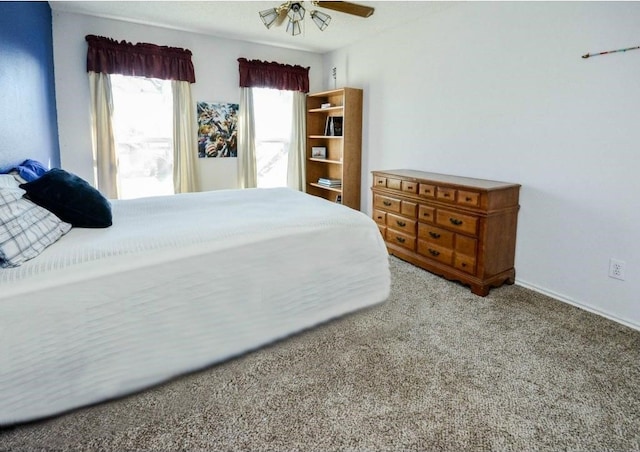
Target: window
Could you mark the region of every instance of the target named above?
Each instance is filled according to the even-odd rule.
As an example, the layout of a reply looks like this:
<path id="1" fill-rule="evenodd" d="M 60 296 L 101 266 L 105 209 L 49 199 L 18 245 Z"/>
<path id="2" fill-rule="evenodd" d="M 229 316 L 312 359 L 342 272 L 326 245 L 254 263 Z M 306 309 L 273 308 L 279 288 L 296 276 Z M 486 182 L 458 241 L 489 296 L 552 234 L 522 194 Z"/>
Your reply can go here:
<path id="1" fill-rule="evenodd" d="M 287 170 L 292 121 L 293 97 L 293 92 L 264 88 L 252 88 L 253 92 L 255 131 L 256 163 L 257 173 L 257 186 L 261 188 L 276 187 L 287 187 Z"/>
<path id="2" fill-rule="evenodd" d="M 173 151 L 172 138 L 173 126 L 172 122 L 173 108 L 171 81 L 151 78 L 127 76 L 110 74 L 114 107 L 113 128 L 118 166 L 119 198 L 124 199 L 173 194 Z"/>

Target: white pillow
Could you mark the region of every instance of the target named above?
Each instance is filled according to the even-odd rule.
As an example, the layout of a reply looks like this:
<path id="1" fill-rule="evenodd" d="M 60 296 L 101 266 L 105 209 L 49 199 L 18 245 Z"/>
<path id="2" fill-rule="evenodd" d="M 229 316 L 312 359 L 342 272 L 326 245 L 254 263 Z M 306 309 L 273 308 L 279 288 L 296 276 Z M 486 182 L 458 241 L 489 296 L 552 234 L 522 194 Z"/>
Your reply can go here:
<path id="1" fill-rule="evenodd" d="M 12 174 L 0 174 L 0 189 L 13 189 L 21 191 L 21 195 L 26 192 L 19 187 L 20 183 Z"/>
<path id="2" fill-rule="evenodd" d="M 64 222 L 47 210 L 22 197 L 24 190 L 0 186 L 0 267 L 6 268 L 19 266 L 24 262 L 37 256 L 45 249 L 56 241 L 71 229 L 71 224 Z"/>

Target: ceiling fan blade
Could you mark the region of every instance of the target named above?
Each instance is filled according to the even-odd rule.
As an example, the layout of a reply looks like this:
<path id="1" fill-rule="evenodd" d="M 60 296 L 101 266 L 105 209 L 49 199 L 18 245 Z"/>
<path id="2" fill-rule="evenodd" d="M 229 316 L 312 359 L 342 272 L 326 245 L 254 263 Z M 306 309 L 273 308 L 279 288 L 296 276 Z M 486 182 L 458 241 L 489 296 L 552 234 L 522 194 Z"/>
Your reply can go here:
<path id="1" fill-rule="evenodd" d="M 320 7 L 337 11 L 362 17 L 367 17 L 371 16 L 374 12 L 375 8 L 344 1 L 318 1 L 314 3 L 319 7 Z"/>

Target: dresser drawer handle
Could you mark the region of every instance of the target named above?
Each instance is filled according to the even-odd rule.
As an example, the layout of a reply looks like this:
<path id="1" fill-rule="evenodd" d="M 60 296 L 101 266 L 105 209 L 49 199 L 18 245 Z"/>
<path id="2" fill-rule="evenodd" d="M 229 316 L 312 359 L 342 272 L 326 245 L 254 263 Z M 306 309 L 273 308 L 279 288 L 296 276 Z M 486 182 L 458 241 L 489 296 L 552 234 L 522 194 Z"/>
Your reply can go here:
<path id="1" fill-rule="evenodd" d="M 383 204 L 388 207 L 392 205 L 393 204 L 389 201 L 385 200 L 384 202 L 383 200 Z"/>
<path id="2" fill-rule="evenodd" d="M 463 222 L 464 221 L 454 218 L 450 218 L 449 221 L 454 225 L 458 226 L 462 224 Z"/>
<path id="3" fill-rule="evenodd" d="M 379 184 L 384 184 L 384 181 L 383 180 L 379 180 L 378 183 Z"/>
<path id="4" fill-rule="evenodd" d="M 448 197 L 451 195 L 448 193 L 444 193 L 443 195 L 444 197 Z"/>
<path id="5" fill-rule="evenodd" d="M 414 187 L 411 185 L 407 185 L 407 190 L 412 191 L 414 190 Z"/>
<path id="6" fill-rule="evenodd" d="M 466 197 L 465 200 L 467 202 L 471 202 L 472 200 L 472 198 L 470 197 Z"/>
<path id="7" fill-rule="evenodd" d="M 398 220 L 396 220 L 397 225 L 401 227 L 405 227 L 406 226 L 406 222 Z"/>
<path id="8" fill-rule="evenodd" d="M 377 218 L 378 220 L 382 220 L 384 218 L 382 216 L 378 216 Z"/>
<path id="9" fill-rule="evenodd" d="M 437 239 L 441 237 L 441 235 L 437 233 L 430 231 L 429 230 L 429 234 L 432 238 Z"/>
<path id="10" fill-rule="evenodd" d="M 406 239 L 405 241 L 405 238 L 400 237 L 396 237 L 396 240 L 400 243 L 405 243 Z"/>
<path id="11" fill-rule="evenodd" d="M 428 249 L 428 251 L 432 256 L 436 256 L 440 255 L 440 252 L 436 250 L 430 249 Z"/>

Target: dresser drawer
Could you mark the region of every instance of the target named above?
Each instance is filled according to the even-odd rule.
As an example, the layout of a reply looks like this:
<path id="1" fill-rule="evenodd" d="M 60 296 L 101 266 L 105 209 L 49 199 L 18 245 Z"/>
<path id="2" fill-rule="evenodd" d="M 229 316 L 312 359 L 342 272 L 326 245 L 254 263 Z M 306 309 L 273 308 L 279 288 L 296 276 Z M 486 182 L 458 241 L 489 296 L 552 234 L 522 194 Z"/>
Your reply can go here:
<path id="1" fill-rule="evenodd" d="M 374 176 L 374 179 L 373 186 L 376 187 L 386 188 L 386 177 L 378 176 Z"/>
<path id="2" fill-rule="evenodd" d="M 418 226 L 418 238 L 437 245 L 452 249 L 454 242 L 454 233 L 437 227 L 421 223 Z"/>
<path id="3" fill-rule="evenodd" d="M 455 230 L 474 235 L 478 234 L 477 233 L 478 218 L 476 217 L 442 209 L 437 209 L 436 216 L 436 223 L 451 230 Z"/>
<path id="4" fill-rule="evenodd" d="M 456 234 L 455 239 L 455 250 L 457 255 L 462 254 L 471 257 L 475 257 L 477 254 L 477 240 L 473 238 L 459 234 Z"/>
<path id="5" fill-rule="evenodd" d="M 386 237 L 386 227 L 382 225 L 378 224 L 378 227 L 383 238 L 384 240 Z"/>
<path id="6" fill-rule="evenodd" d="M 385 239 L 388 243 L 392 243 L 413 251 L 415 248 L 416 237 L 414 236 L 397 231 L 387 228 L 386 233 Z"/>
<path id="7" fill-rule="evenodd" d="M 401 200 L 401 214 L 412 218 L 416 218 L 417 212 L 417 204 L 413 202 L 405 200 Z"/>
<path id="8" fill-rule="evenodd" d="M 418 219 L 426 222 L 435 223 L 436 216 L 435 215 L 435 208 L 423 205 L 419 205 L 418 208 Z"/>
<path id="9" fill-rule="evenodd" d="M 437 199 L 443 201 L 451 202 L 455 202 L 456 200 L 456 196 L 457 190 L 452 188 L 442 187 L 437 187 L 436 196 Z"/>
<path id="10" fill-rule="evenodd" d="M 401 186 L 401 191 L 409 193 L 416 194 L 418 190 L 418 184 L 414 182 L 408 181 L 402 181 Z"/>
<path id="11" fill-rule="evenodd" d="M 454 267 L 467 273 L 471 274 L 475 274 L 476 264 L 476 260 L 475 258 L 463 255 L 460 255 L 456 253 L 454 261 Z"/>
<path id="12" fill-rule="evenodd" d="M 399 231 L 401 231 L 414 237 L 416 233 L 416 225 L 417 221 L 401 216 L 388 213 L 386 217 L 386 225 L 390 228 Z"/>
<path id="13" fill-rule="evenodd" d="M 418 253 L 425 256 L 443 263 L 448 265 L 452 265 L 453 251 L 450 249 L 438 246 L 426 241 L 422 240 L 418 240 Z"/>
<path id="14" fill-rule="evenodd" d="M 383 210 L 374 209 L 373 216 L 374 221 L 380 225 L 385 225 L 386 223 L 386 212 L 382 211 Z"/>
<path id="15" fill-rule="evenodd" d="M 423 183 L 419 183 L 418 193 L 420 197 L 421 196 L 426 198 L 435 199 L 436 193 L 436 186 L 434 185 L 427 184 Z"/>
<path id="16" fill-rule="evenodd" d="M 378 194 L 374 194 L 374 207 L 377 208 L 399 213 L 400 212 L 401 200 Z"/>
<path id="17" fill-rule="evenodd" d="M 474 207 L 478 207 L 480 203 L 480 194 L 476 192 L 467 191 L 463 190 L 458 190 L 457 197 L 457 203 L 460 205 Z"/>
<path id="18" fill-rule="evenodd" d="M 402 180 L 398 179 L 387 178 L 386 185 L 387 188 L 397 190 L 401 190 L 401 186 Z"/>

